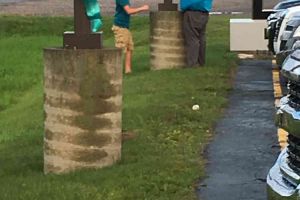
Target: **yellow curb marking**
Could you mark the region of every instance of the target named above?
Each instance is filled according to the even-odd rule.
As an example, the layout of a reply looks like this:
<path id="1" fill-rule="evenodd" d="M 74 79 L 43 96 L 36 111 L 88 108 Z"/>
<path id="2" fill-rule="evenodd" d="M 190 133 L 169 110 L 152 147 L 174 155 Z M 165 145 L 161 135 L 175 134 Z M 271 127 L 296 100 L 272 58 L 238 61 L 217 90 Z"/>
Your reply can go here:
<path id="1" fill-rule="evenodd" d="M 282 151 L 288 144 L 287 145 L 288 132 L 287 132 L 284 130 L 280 128 L 278 128 L 278 141 Z"/>
<path id="2" fill-rule="evenodd" d="M 278 67 L 276 66 L 275 66 L 272 71 L 273 79 L 274 96 L 275 100 L 275 106 L 279 105 L 280 99 L 283 96 L 281 87 L 280 82 L 280 71 Z M 281 148 L 281 150 L 285 148 L 288 145 L 287 140 L 288 133 L 284 130 L 280 128 L 278 128 L 277 133 L 278 137 L 278 141 Z M 272 64 L 275 65 L 276 65 L 276 61 L 274 60 L 272 60 Z"/>

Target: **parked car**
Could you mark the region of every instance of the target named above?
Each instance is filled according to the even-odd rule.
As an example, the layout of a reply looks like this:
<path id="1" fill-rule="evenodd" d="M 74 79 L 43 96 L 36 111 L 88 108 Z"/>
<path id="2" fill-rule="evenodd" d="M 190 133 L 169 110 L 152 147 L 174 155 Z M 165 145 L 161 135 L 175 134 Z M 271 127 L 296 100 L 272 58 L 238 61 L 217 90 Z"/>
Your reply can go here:
<path id="1" fill-rule="evenodd" d="M 280 67 L 288 55 L 294 51 L 294 50 L 299 48 L 300 46 L 300 13 L 299 13 L 296 15 L 288 22 L 286 27 L 281 37 L 280 50 L 280 52 L 276 54 L 276 57 L 277 65 Z"/>
<path id="2" fill-rule="evenodd" d="M 281 72 L 283 76 L 289 80 L 288 89 L 288 95 L 282 98 L 277 108 L 276 121 L 277 126 L 289 132 L 288 141 L 288 147 L 281 152 L 275 164 L 270 170 L 267 178 L 268 196 L 268 200 L 275 200 L 279 199 L 290 200 L 295 200 L 300 199 L 300 111 L 300 49 L 297 49 L 287 57 L 283 64 Z"/>
<path id="3" fill-rule="evenodd" d="M 290 7 L 299 6 L 300 4 L 300 0 L 290 0 L 286 1 L 282 1 L 277 4 L 272 11 L 275 13 L 270 14 L 267 20 L 268 24 L 268 26 L 266 30 L 265 31 L 265 38 L 268 39 L 268 47 L 271 52 L 275 53 L 273 43 L 276 29 L 277 25 L 277 21 L 278 21 L 283 11 Z"/>
<path id="4" fill-rule="evenodd" d="M 268 47 L 269 51 L 273 52 L 273 54 L 275 54 L 274 49 L 274 40 L 277 24 L 278 20 L 279 20 L 282 14 L 283 10 L 282 10 L 280 11 L 279 11 L 270 15 L 269 16 L 267 20 L 268 24 L 268 26 L 266 30 L 265 31 L 265 39 L 268 39 Z"/>
<path id="5" fill-rule="evenodd" d="M 273 45 L 274 49 L 274 53 L 276 54 L 280 52 L 281 44 L 281 37 L 286 29 L 287 25 L 287 24 L 294 16 L 299 15 L 300 11 L 300 6 L 295 6 L 297 7 L 292 7 L 287 9 L 282 12 L 280 17 L 276 24 L 276 28 L 274 38 Z"/>
<path id="6" fill-rule="evenodd" d="M 288 146 L 282 151 L 273 167 L 271 168 L 267 177 L 267 182 L 268 200 L 296 200 L 300 199 L 300 10 L 299 5 L 282 11 L 280 17 L 277 21 L 275 30 L 273 48 L 274 46 L 274 53 L 276 53 L 277 63 L 282 66 L 281 74 L 288 82 L 287 86 L 288 94 L 281 99 L 279 105 L 277 105 L 276 121 L 276 125 L 288 132 Z"/>
<path id="7" fill-rule="evenodd" d="M 278 4 L 274 6 L 273 10 L 277 11 L 286 9 L 291 7 L 298 6 L 300 5 L 300 1 L 298 0 L 285 0 L 278 3 Z"/>

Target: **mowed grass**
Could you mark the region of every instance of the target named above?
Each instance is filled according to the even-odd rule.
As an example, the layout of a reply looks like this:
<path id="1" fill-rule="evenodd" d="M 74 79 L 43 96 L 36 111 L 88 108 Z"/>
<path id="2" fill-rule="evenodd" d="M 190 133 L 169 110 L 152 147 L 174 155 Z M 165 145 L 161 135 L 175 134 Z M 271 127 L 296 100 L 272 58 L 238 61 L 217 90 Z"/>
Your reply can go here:
<path id="1" fill-rule="evenodd" d="M 229 36 L 228 24 L 229 16 L 214 16 L 209 19 L 208 36 L 207 66 L 203 68 L 159 71 L 150 71 L 149 64 L 149 22 L 147 17 L 134 17 L 132 24 L 132 29 L 135 39 L 136 49 L 134 55 L 134 74 L 124 77 L 123 129 L 132 131 L 136 134 L 135 138 L 124 142 L 122 152 L 122 160 L 114 166 L 99 170 L 85 170 L 64 175 L 43 175 L 43 69 L 42 48 L 62 45 L 62 32 L 66 30 L 72 30 L 72 18 L 24 17 L 2 17 L 0 19 L 0 180 L 0 199 L 7 200 L 111 200 L 186 200 L 197 199 L 195 190 L 199 179 L 205 176 L 204 168 L 203 149 L 212 135 L 213 125 L 220 116 L 227 101 L 226 97 L 231 88 L 230 82 L 231 72 L 235 65 L 236 56 L 229 52 L 228 40 Z M 104 37 L 106 46 L 113 46 L 113 36 L 110 30 L 112 18 L 105 18 Z M 190 108 L 197 103 L 200 107 L 200 111 L 194 111 Z"/>

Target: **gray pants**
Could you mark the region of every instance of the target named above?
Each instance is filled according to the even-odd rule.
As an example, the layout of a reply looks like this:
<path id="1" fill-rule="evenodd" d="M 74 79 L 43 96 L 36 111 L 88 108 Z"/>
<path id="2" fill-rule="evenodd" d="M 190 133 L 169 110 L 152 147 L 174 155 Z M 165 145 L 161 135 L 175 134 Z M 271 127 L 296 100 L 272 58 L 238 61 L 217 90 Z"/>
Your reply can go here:
<path id="1" fill-rule="evenodd" d="M 209 14 L 207 13 L 196 11 L 186 11 L 185 13 L 184 11 L 183 24 L 183 30 L 185 41 L 186 52 L 187 60 L 187 65 L 190 67 L 199 66 L 203 66 L 205 63 L 206 40 L 206 26 L 209 18 Z"/>

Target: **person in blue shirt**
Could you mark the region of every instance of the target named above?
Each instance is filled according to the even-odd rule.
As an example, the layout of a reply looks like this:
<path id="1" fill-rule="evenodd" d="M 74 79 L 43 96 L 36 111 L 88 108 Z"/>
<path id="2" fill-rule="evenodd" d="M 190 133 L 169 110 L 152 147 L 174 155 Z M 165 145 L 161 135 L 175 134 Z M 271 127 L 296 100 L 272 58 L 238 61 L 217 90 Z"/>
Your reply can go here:
<path id="1" fill-rule="evenodd" d="M 183 14 L 183 32 L 185 41 L 187 61 L 187 65 L 190 67 L 194 67 L 201 66 L 205 65 L 206 38 L 206 28 L 208 21 L 209 17 L 209 13 L 212 8 L 212 0 L 180 0 L 180 7 Z"/>
<path id="2" fill-rule="evenodd" d="M 132 72 L 132 66 L 131 68 L 132 58 L 132 54 L 134 47 L 133 38 L 132 40 L 132 35 L 129 29 L 130 25 L 130 16 L 137 13 L 150 10 L 148 5 L 146 5 L 135 8 L 136 7 L 131 7 L 130 2 L 130 0 L 115 0 L 116 6 L 115 14 L 114 19 L 114 24 L 112 28 L 113 33 L 114 31 L 115 39 L 115 47 L 124 49 L 125 55 L 125 73 L 128 74 Z"/>

